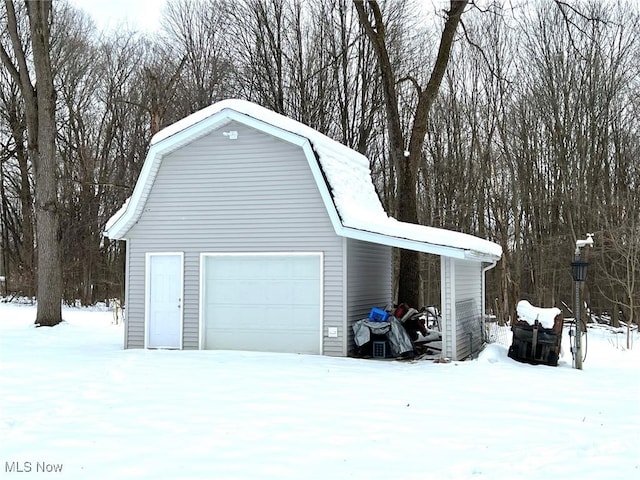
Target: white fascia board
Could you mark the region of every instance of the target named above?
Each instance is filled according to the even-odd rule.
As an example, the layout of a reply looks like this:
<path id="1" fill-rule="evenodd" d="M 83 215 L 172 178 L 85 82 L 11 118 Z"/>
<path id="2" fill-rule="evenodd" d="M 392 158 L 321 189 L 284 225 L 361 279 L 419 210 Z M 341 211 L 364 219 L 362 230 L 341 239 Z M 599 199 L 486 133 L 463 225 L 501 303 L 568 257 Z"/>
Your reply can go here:
<path id="1" fill-rule="evenodd" d="M 481 262 L 491 262 L 495 264 L 499 259 L 483 253 L 459 248 L 440 245 L 417 241 L 382 233 L 356 229 L 347 227 L 341 227 L 337 235 L 360 240 L 410 250 L 452 258 Z"/>
<path id="2" fill-rule="evenodd" d="M 328 186 L 326 182 L 315 153 L 309 141 L 305 138 L 305 143 L 302 147 L 313 175 L 324 205 L 336 234 L 342 237 L 340 231 L 344 228 Z"/>
<path id="3" fill-rule="evenodd" d="M 293 144 L 300 145 L 307 141 L 306 137 L 284 130 L 282 128 L 268 123 L 246 114 L 237 111 L 235 110 L 225 109 L 215 115 L 223 115 L 231 121 L 235 121 L 276 137 Z"/>
<path id="4" fill-rule="evenodd" d="M 502 258 L 491 254 L 472 250 L 465 250 L 465 254 L 464 259 L 473 261 L 482 262 L 492 263 L 495 265 L 500 258 Z"/>
<path id="5" fill-rule="evenodd" d="M 457 248 L 431 244 L 380 233 L 346 227 L 342 227 L 341 231 L 339 234 L 346 237 L 364 241 L 381 244 L 404 249 L 418 251 L 447 257 L 465 259 L 465 251 Z"/>
<path id="6" fill-rule="evenodd" d="M 131 226 L 136 222 L 139 215 L 137 211 L 142 199 L 145 185 L 148 183 L 150 177 L 152 183 L 158 168 L 155 164 L 161 160 L 157 156 L 157 148 L 151 147 L 144 162 L 132 195 L 128 201 L 128 204 L 125 210 L 109 229 L 105 231 L 105 236 L 112 239 L 124 239 Z M 140 205 L 141 212 L 143 205 Z M 155 172 L 152 171 L 155 167 Z"/>
<path id="7" fill-rule="evenodd" d="M 159 169 L 162 158 L 164 154 L 161 144 L 151 146 L 145 160 L 132 194 L 128 202 L 127 208 L 108 230 L 105 231 L 105 236 L 112 239 L 126 239 L 126 234 L 138 219 L 143 209 L 150 191 L 151 186 Z"/>

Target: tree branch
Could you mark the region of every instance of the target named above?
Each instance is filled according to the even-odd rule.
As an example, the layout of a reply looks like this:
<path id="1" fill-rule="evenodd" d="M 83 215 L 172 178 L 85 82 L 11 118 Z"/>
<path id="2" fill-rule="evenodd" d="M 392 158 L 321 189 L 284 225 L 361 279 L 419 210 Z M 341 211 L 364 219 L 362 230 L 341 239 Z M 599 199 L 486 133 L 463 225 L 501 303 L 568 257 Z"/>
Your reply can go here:
<path id="1" fill-rule="evenodd" d="M 572 33 L 572 27 L 577 29 L 581 33 L 587 37 L 593 39 L 589 32 L 577 24 L 568 14 L 567 9 L 584 20 L 590 23 L 598 23 L 596 22 L 608 23 L 599 18 L 586 15 L 580 10 L 566 2 L 561 0 L 554 0 L 559 9 L 567 27 L 567 32 L 569 36 L 569 40 L 574 51 L 581 59 L 585 58 L 582 52 L 575 43 L 574 37 Z"/>
<path id="2" fill-rule="evenodd" d="M 18 75 L 17 79 L 25 98 L 25 102 L 32 102 L 35 97 L 35 89 L 30 78 L 26 60 L 26 56 L 19 36 L 15 8 L 13 0 L 5 0 L 5 4 L 7 12 L 7 27 L 17 63 L 15 67 L 3 47 L 3 62 L 11 72 L 9 66 L 4 62 L 8 61 Z"/>
<path id="3" fill-rule="evenodd" d="M 493 77 L 502 81 L 506 81 L 508 83 L 513 83 L 506 78 L 499 75 L 494 69 L 486 55 L 484 49 L 478 44 L 471 39 L 466 28 L 466 26 L 461 19 L 460 24 L 466 40 L 472 47 L 479 51 L 486 65 L 490 72 Z"/>
<path id="4" fill-rule="evenodd" d="M 0 43 L 0 59 L 8 72 L 14 80 L 18 86 L 20 83 L 20 75 L 16 67 L 11 60 L 3 45 Z"/>
<path id="5" fill-rule="evenodd" d="M 417 79 L 414 77 L 410 75 L 406 75 L 406 76 L 399 79 L 398 79 L 396 83 L 399 84 L 404 82 L 407 81 L 411 82 L 416 90 L 419 96 L 422 94 L 422 88 Z"/>
<path id="6" fill-rule="evenodd" d="M 452 46 L 461 16 L 468 4 L 468 0 L 451 0 L 450 4 L 450 8 L 447 12 L 447 17 L 441 37 L 440 43 L 436 59 L 428 82 L 426 87 L 419 97 L 409 144 L 409 151 L 414 152 L 421 151 L 426 133 L 428 116 L 443 79 L 448 64 Z M 413 163 L 412 168 L 417 170 L 417 155 L 416 159 Z"/>

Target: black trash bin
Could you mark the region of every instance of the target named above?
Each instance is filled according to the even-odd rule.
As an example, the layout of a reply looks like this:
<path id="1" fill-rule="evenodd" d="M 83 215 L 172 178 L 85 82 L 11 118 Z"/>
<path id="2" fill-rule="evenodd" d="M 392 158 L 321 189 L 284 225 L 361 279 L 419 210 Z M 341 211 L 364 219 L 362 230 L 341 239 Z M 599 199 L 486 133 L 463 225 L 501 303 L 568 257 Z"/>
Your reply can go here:
<path id="1" fill-rule="evenodd" d="M 512 344 L 508 352 L 508 356 L 518 361 L 534 364 L 543 364 L 553 366 L 557 366 L 561 350 L 561 346 L 563 323 L 563 318 L 559 313 L 554 319 L 552 328 L 546 328 L 537 320 L 532 323 L 520 318 L 513 324 L 511 329 L 513 334 Z"/>

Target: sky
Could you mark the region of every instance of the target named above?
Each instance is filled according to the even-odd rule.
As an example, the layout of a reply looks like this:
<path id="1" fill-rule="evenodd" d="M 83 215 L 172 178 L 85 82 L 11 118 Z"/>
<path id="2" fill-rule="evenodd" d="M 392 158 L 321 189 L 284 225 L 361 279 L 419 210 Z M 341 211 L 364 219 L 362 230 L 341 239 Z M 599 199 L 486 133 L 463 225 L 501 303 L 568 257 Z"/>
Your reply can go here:
<path id="1" fill-rule="evenodd" d="M 70 0 L 72 4 L 88 13 L 93 19 L 99 29 L 108 30 L 112 30 L 123 24 L 127 24 L 141 31 L 150 32 L 157 30 L 159 23 L 161 10 L 166 0 Z"/>

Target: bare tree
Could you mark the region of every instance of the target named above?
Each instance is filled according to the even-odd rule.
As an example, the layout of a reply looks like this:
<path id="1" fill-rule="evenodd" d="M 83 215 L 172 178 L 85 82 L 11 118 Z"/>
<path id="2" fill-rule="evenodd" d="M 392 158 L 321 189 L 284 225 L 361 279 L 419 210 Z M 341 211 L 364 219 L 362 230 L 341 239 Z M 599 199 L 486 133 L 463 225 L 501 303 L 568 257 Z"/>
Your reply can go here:
<path id="1" fill-rule="evenodd" d="M 157 75 L 166 77 L 165 82 L 171 93 L 180 91 L 180 95 L 173 95 L 172 102 L 176 117 L 181 118 L 224 98 L 235 95 L 233 80 L 234 68 L 229 58 L 235 46 L 229 42 L 229 20 L 228 7 L 225 0 L 179 0 L 168 3 L 162 19 L 162 37 L 154 39 L 155 43 L 165 46 L 159 56 L 164 64 L 172 65 L 173 75 L 155 68 Z M 174 84 L 166 79 L 175 79 Z M 173 67 L 174 62 L 179 68 Z"/>
<path id="2" fill-rule="evenodd" d="M 627 323 L 627 349 L 631 348 L 631 338 L 630 333 L 633 322 L 638 323 L 636 316 L 639 305 L 638 294 L 640 287 L 640 223 L 637 212 L 628 213 L 629 218 L 623 220 L 623 224 L 604 231 L 600 235 L 598 249 L 601 253 L 603 261 L 603 282 L 598 284 L 598 289 L 601 294 L 610 301 L 615 309 L 623 309 Z"/>
<path id="3" fill-rule="evenodd" d="M 61 305 L 62 291 L 59 216 L 59 210 L 57 194 L 58 180 L 56 146 L 55 95 L 50 54 L 51 40 L 52 1 L 25 1 L 26 11 L 29 22 L 29 31 L 34 77 L 32 81 L 28 65 L 28 59 L 19 30 L 15 6 L 13 0 L 5 0 L 6 16 L 6 26 L 11 40 L 12 54 L 10 55 L 4 47 L 0 48 L 0 57 L 4 66 L 19 85 L 24 102 L 27 127 L 29 155 L 35 168 L 35 198 L 37 257 L 37 293 L 38 303 L 36 323 L 43 326 L 54 326 L 61 322 Z"/>
<path id="4" fill-rule="evenodd" d="M 55 63 L 55 81 L 58 94 L 57 120 L 61 178 L 59 188 L 64 266 L 63 271 L 63 301 L 70 303 L 78 301 L 85 305 L 94 303 L 98 300 L 120 296 L 122 291 L 122 265 L 125 250 L 119 242 L 109 242 L 100 235 L 106 221 L 131 193 L 151 137 L 149 109 L 145 103 L 149 98 L 145 82 L 144 58 L 148 52 L 145 48 L 148 44 L 142 36 L 125 31 L 118 31 L 106 37 L 95 35 L 95 30 L 86 15 L 66 4 L 56 10 L 55 36 L 56 40 L 52 53 Z"/>
<path id="5" fill-rule="evenodd" d="M 14 288 L 28 296 L 35 295 L 35 242 L 32 179 L 32 171 L 26 145 L 26 129 L 23 104 L 18 86 L 11 76 L 4 70 L 0 73 L 4 79 L 0 88 L 0 115 L 8 128 L 8 142 L 6 146 L 6 157 L 3 162 L 3 182 L 12 183 L 8 191 L 3 184 L 3 243 L 5 259 L 5 269 L 15 266 L 15 273 L 9 277 L 14 281 Z M 19 201 L 11 209 L 8 195 L 10 191 Z M 16 240 L 9 243 L 9 234 Z"/>
<path id="6" fill-rule="evenodd" d="M 386 27 L 381 7 L 376 0 L 354 0 L 360 21 L 365 33 L 374 46 L 383 82 L 390 159 L 396 170 L 398 182 L 397 197 L 397 214 L 400 221 L 418 223 L 417 193 L 418 171 L 422 154 L 429 116 L 448 64 L 456 32 L 461 16 L 467 5 L 468 1 L 451 1 L 448 10 L 444 12 L 446 18 L 437 53 L 427 84 L 423 86 L 413 76 L 400 77 L 391 61 L 386 35 Z M 400 255 L 398 300 L 416 305 L 420 302 L 419 256 L 417 252 L 402 249 Z M 410 81 L 414 86 L 419 100 L 412 115 L 413 124 L 408 135 L 402 130 L 397 83 L 402 80 Z"/>

